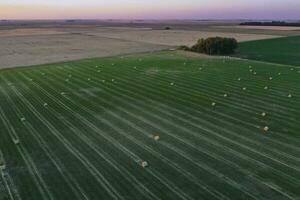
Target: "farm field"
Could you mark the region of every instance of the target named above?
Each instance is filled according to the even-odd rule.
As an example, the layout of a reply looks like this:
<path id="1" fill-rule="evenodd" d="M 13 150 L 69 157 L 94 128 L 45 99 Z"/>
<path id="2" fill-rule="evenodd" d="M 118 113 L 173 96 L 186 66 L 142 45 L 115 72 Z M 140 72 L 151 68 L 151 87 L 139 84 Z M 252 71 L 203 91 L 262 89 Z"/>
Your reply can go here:
<path id="1" fill-rule="evenodd" d="M 291 36 L 289 37 L 277 38 L 257 41 L 243 42 L 239 44 L 239 48 L 238 52 L 239 56 L 250 59 L 270 62 L 283 64 L 290 65 L 295 65 L 300 66 L 300 36 Z"/>
<path id="2" fill-rule="evenodd" d="M 124 199 L 173 199 L 194 200 L 203 199 L 300 199 L 300 123 L 300 68 L 231 58 L 189 56 L 173 51 L 162 52 L 105 58 L 90 59 L 23 68 L 7 69 L 0 70 L 0 200 L 13 199 L 35 200 L 48 199 L 99 199 L 103 200 Z"/>
<path id="3" fill-rule="evenodd" d="M 212 36 L 234 37 L 239 41 L 246 41 L 273 38 L 282 37 L 288 35 L 300 34 L 300 31 L 253 30 L 245 30 L 231 25 L 236 25 L 240 22 L 222 21 L 196 21 L 190 20 L 160 21 L 97 21 L 77 21 L 70 23 L 63 21 L 39 21 L 0 21 L 0 69 L 5 68 L 21 66 L 28 66 L 82 59 L 86 58 L 116 56 L 120 55 L 155 51 L 169 49 L 182 45 L 194 45 L 199 38 L 214 37 Z M 172 30 L 164 30 L 169 26 Z M 217 25 L 223 25 L 221 28 Z"/>

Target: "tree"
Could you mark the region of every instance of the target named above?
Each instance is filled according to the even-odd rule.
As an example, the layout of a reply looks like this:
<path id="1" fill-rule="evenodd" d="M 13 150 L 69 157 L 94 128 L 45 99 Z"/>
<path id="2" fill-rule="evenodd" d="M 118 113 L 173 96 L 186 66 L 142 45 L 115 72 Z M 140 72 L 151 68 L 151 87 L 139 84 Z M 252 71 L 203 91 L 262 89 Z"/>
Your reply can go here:
<path id="1" fill-rule="evenodd" d="M 208 54 L 211 55 L 226 55 L 234 53 L 238 46 L 236 39 L 232 38 L 212 37 L 205 39 L 199 39 L 197 43 L 191 47 L 191 51 Z"/>

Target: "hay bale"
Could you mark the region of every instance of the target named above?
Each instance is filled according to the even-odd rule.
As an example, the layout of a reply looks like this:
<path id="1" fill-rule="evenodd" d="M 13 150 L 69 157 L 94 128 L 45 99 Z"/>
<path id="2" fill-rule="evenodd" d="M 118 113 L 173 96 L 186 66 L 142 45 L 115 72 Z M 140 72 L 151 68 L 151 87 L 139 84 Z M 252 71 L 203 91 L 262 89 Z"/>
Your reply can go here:
<path id="1" fill-rule="evenodd" d="M 273 80 L 273 77 L 269 77 L 269 80 Z"/>
<path id="2" fill-rule="evenodd" d="M 292 98 L 292 95 L 290 94 L 289 93 L 288 98 Z"/>
<path id="3" fill-rule="evenodd" d="M 43 104 L 44 108 L 45 107 L 49 105 L 46 103 Z"/>
<path id="4" fill-rule="evenodd" d="M 256 75 L 258 73 L 255 72 L 252 74 Z"/>
<path id="5" fill-rule="evenodd" d="M 89 81 L 91 81 L 91 78 L 86 79 Z"/>
<path id="6" fill-rule="evenodd" d="M 160 136 L 158 135 L 156 135 L 153 137 L 155 141 L 158 141 L 160 138 Z"/>
<path id="7" fill-rule="evenodd" d="M 19 139 L 13 139 L 14 144 L 16 145 L 20 144 L 20 143 Z"/>
<path id="8" fill-rule="evenodd" d="M 267 126 L 266 126 L 262 129 L 266 132 L 269 131 L 269 127 Z"/>
<path id="9" fill-rule="evenodd" d="M 148 162 L 146 161 L 140 160 L 139 163 L 141 167 L 145 168 L 149 166 Z"/>
<path id="10" fill-rule="evenodd" d="M 280 76 L 281 74 L 279 71 L 278 75 Z"/>
<path id="11" fill-rule="evenodd" d="M 268 90 L 268 86 L 265 86 L 264 89 L 267 90 Z"/>
<path id="12" fill-rule="evenodd" d="M 217 105 L 216 104 L 215 102 L 211 102 L 213 103 L 211 104 L 213 107 Z"/>
<path id="13" fill-rule="evenodd" d="M 22 122 L 26 121 L 25 117 L 23 117 L 20 119 Z"/>
<path id="14" fill-rule="evenodd" d="M 243 87 L 242 90 L 246 91 L 248 89 L 245 87 Z"/>
<path id="15" fill-rule="evenodd" d="M 262 112 L 261 115 L 263 117 L 265 117 L 267 114 L 264 112 Z"/>
<path id="16" fill-rule="evenodd" d="M 241 81 L 241 78 L 238 78 L 238 81 Z"/>
<path id="17" fill-rule="evenodd" d="M 171 86 L 175 85 L 173 84 L 175 83 L 170 83 Z"/>
<path id="18" fill-rule="evenodd" d="M 228 95 L 226 93 L 222 96 L 227 97 L 228 97 Z"/>

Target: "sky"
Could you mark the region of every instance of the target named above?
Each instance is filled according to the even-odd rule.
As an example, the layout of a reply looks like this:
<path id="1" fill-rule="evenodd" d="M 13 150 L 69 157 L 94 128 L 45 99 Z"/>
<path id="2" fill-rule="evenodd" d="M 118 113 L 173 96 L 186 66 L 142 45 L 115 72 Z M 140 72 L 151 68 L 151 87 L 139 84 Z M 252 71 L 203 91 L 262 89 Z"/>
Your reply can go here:
<path id="1" fill-rule="evenodd" d="M 285 19 L 300 19 L 300 0 L 0 0 L 0 19 L 272 19 L 276 20 Z"/>

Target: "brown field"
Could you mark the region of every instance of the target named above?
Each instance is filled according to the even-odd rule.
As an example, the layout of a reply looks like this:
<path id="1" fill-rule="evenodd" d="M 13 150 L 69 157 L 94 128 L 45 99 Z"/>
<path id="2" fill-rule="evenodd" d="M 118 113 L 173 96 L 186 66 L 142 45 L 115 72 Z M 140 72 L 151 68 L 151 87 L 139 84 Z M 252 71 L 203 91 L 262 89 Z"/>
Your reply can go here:
<path id="1" fill-rule="evenodd" d="M 150 51 L 173 48 L 180 45 L 192 45 L 200 38 L 204 38 L 214 36 L 229 37 L 233 37 L 240 41 L 256 40 L 269 38 L 280 37 L 291 33 L 287 31 L 267 30 L 249 30 L 242 29 L 236 26 L 239 22 L 231 21 L 177 21 L 172 21 L 76 21 L 71 23 L 63 21 L 59 22 L 43 21 L 19 21 L 0 22 L 0 68 L 41 64 L 61 61 L 72 60 L 95 57 L 102 57 Z M 171 30 L 164 30 L 166 27 L 171 27 Z"/>
<path id="2" fill-rule="evenodd" d="M 43 35 L 50 35 L 65 34 L 65 32 L 61 31 L 54 30 L 48 29 L 29 28 L 26 28 L 22 29 L 18 29 L 4 30 L 0 30 L 0 37 L 4 37 L 21 36 L 26 36 Z"/>
<path id="3" fill-rule="evenodd" d="M 123 39 L 131 41 L 136 41 L 146 43 L 165 45 L 173 46 L 188 45 L 193 45 L 198 39 L 203 38 L 218 36 L 223 37 L 231 37 L 235 38 L 239 41 L 247 41 L 265 39 L 279 37 L 279 36 L 270 35 L 254 34 L 233 33 L 225 32 L 227 33 L 217 32 L 198 31 L 184 30 L 120 30 L 100 29 L 99 31 L 88 34 L 104 37 L 118 39 Z"/>

